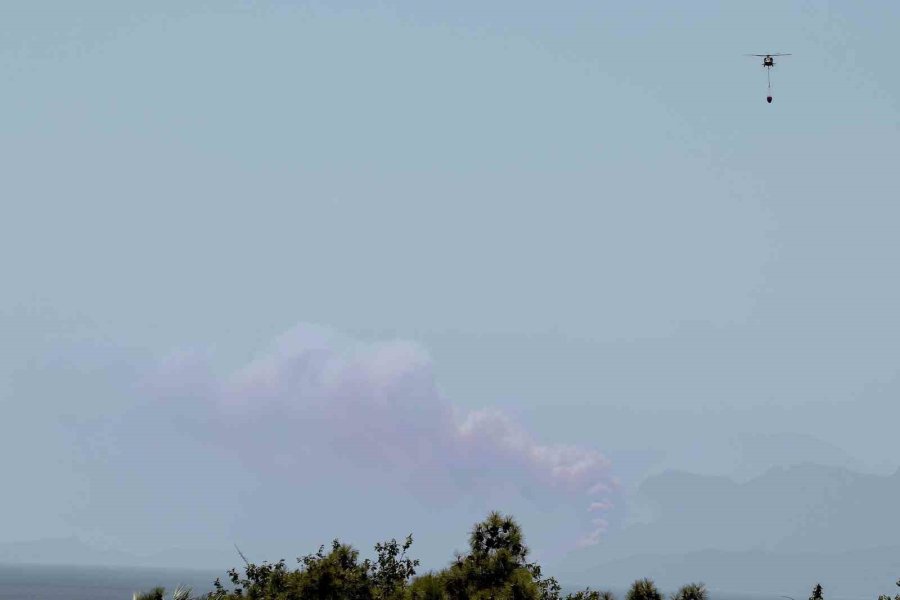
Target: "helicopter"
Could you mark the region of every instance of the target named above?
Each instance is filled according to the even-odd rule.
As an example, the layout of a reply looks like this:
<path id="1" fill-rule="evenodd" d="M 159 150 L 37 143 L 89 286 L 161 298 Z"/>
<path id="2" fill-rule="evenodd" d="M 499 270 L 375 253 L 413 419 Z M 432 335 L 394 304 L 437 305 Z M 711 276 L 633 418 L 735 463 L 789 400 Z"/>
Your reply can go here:
<path id="1" fill-rule="evenodd" d="M 773 99 L 770 75 L 770 70 L 776 65 L 773 57 L 788 56 L 792 55 L 788 53 L 774 53 L 772 54 L 748 54 L 747 56 L 759 57 L 763 58 L 762 66 L 767 69 L 768 92 L 767 97 L 767 103 L 772 103 Z"/>

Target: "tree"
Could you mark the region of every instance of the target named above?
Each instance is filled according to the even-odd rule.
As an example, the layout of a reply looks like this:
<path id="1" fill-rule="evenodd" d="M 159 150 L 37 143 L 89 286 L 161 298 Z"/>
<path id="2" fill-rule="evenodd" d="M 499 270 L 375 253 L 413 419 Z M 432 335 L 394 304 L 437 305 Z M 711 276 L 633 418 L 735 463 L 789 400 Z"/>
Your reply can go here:
<path id="1" fill-rule="evenodd" d="M 561 587 L 558 582 L 554 577 L 543 578 L 541 567 L 535 563 L 529 563 L 525 565 L 527 570 L 531 573 L 533 579 L 538 589 L 538 593 L 540 600 L 561 600 Z"/>
<path id="2" fill-rule="evenodd" d="M 637 580 L 633 583 L 626 597 L 626 600 L 663 600 L 663 597 L 652 580 L 645 578 L 646 579 Z"/>
<path id="3" fill-rule="evenodd" d="M 156 587 L 148 592 L 140 593 L 136 593 L 132 596 L 134 600 L 164 600 L 165 593 L 165 589 L 162 587 Z"/>
<path id="4" fill-rule="evenodd" d="M 554 577 L 544 577 L 540 565 L 527 561 L 529 552 L 520 525 L 511 517 L 493 511 L 486 519 L 475 524 L 470 532 L 468 553 L 456 555 L 455 560 L 444 570 L 415 576 L 420 561 L 407 557 L 414 539 L 409 534 L 402 543 L 395 539 L 375 545 L 376 558 L 361 560 L 357 550 L 335 538 L 328 552 L 323 544 L 316 552 L 297 558 L 298 568 L 290 570 L 284 559 L 274 562 L 252 563 L 237 549 L 245 563 L 242 570 L 230 569 L 227 576 L 233 588 L 228 590 L 218 578 L 214 584 L 214 590 L 204 596 L 205 600 L 562 600 L 561 587 Z M 635 581 L 626 600 L 664 600 L 651 580 Z M 565 600 L 616 600 L 611 592 L 587 589 L 566 596 Z M 707 600 L 703 584 L 692 584 L 683 588 L 673 600 Z M 147 593 L 135 596 L 135 600 L 166 600 L 164 588 L 157 588 Z M 170 600 L 193 600 L 190 589 L 177 588 Z"/>
<path id="5" fill-rule="evenodd" d="M 809 600 L 824 600 L 823 589 L 821 584 L 817 583 L 815 587 L 813 588 L 812 593 Z"/>
<path id="6" fill-rule="evenodd" d="M 206 595 L 207 600 L 233 600 L 238 598 L 252 600 L 402 600 L 419 561 L 408 557 L 407 553 L 413 542 L 411 534 L 402 544 L 395 539 L 375 545 L 376 559 L 359 561 L 359 551 L 335 538 L 327 554 L 324 545 L 315 553 L 298 558 L 299 568 L 290 571 L 283 559 L 273 563 L 254 564 L 245 559 L 244 573 L 232 568 L 228 573 L 233 589 L 228 591 L 218 578 L 214 584 L 214 591 Z M 172 600 L 191 600 L 177 596 Z M 154 597 L 145 600 L 164 600 Z"/>
<path id="7" fill-rule="evenodd" d="M 681 587 L 676 593 L 672 595 L 671 600 L 708 600 L 709 594 L 703 583 L 691 583 Z"/>
<path id="8" fill-rule="evenodd" d="M 444 583 L 441 574 L 428 573 L 413 580 L 409 588 L 409 594 L 410 600 L 445 600 L 446 596 L 444 589 Z"/>
<path id="9" fill-rule="evenodd" d="M 365 568 L 369 571 L 375 593 L 375 597 L 379 600 L 389 600 L 398 596 L 410 578 L 415 575 L 415 569 L 419 564 L 419 560 L 407 558 L 406 554 L 413 542 L 412 535 L 409 535 L 401 547 L 395 538 L 388 542 L 376 544 L 375 549 L 377 553 L 376 562 L 365 561 Z"/>
<path id="10" fill-rule="evenodd" d="M 322 546 L 316 554 L 308 555 L 297 560 L 303 565 L 297 577 L 297 597 L 301 599 L 314 598 L 325 600 L 373 600 L 375 595 L 371 579 L 371 570 L 369 561 L 359 563 L 359 553 L 352 546 L 343 544 L 336 538 L 332 543 L 332 550 L 326 555 Z"/>
<path id="11" fill-rule="evenodd" d="M 512 517 L 502 515 L 498 512 L 491 512 L 485 520 L 475 525 L 469 535 L 469 554 L 457 556 L 455 561 L 443 574 L 447 597 L 451 600 L 541 600 L 541 591 L 535 580 L 534 567 L 525 562 L 528 552 L 520 527 Z M 548 582 L 546 586 L 548 590 L 552 589 L 552 584 Z"/>
<path id="12" fill-rule="evenodd" d="M 598 591 L 587 588 L 584 590 L 572 593 L 566 596 L 566 600 L 616 600 L 611 591 Z"/>
<path id="13" fill-rule="evenodd" d="M 290 598 L 291 582 L 290 583 L 291 574 L 286 567 L 285 561 L 282 559 L 275 563 L 264 562 L 258 565 L 247 562 L 242 576 L 235 568 L 228 571 L 230 581 L 236 587 L 231 594 L 227 594 L 218 579 L 215 585 L 216 589 L 209 597 L 214 598 L 246 597 L 250 600 L 286 599 Z"/>

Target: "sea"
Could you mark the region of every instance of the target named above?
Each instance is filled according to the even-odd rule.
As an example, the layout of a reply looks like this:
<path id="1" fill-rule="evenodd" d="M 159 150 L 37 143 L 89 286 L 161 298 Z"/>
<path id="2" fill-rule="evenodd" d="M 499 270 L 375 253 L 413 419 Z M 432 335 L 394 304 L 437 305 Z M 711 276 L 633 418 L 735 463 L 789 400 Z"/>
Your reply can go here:
<path id="1" fill-rule="evenodd" d="M 148 591 L 159 586 L 166 588 L 168 598 L 177 586 L 192 587 L 195 594 L 200 595 L 212 590 L 215 579 L 219 577 L 227 584 L 226 572 L 152 568 L 73 566 L 25 565 L 0 564 L 0 600 L 132 600 L 134 592 Z"/>

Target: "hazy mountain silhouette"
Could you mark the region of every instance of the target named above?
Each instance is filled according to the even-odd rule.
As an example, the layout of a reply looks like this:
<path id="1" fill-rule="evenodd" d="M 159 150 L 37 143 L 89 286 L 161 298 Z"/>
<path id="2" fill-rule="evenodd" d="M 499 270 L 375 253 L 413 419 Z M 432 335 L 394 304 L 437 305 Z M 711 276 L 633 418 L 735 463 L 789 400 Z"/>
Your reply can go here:
<path id="1" fill-rule="evenodd" d="M 900 573 L 900 469 L 892 477 L 863 474 L 839 467 L 805 464 L 787 468 L 775 468 L 742 484 L 729 479 L 672 471 L 648 478 L 639 488 L 636 501 L 650 508 L 651 519 L 609 534 L 599 545 L 573 553 L 563 564 L 559 572 L 568 581 L 606 581 L 611 584 L 626 582 L 632 575 L 653 575 L 683 582 L 697 578 L 734 591 L 777 591 L 796 578 L 802 590 L 810 578 L 843 577 L 846 582 L 868 581 L 886 591 Z"/>
<path id="2" fill-rule="evenodd" d="M 871 472 L 865 463 L 853 456 L 836 445 L 812 435 L 792 433 L 766 434 L 757 434 L 743 433 L 733 437 L 730 441 L 738 457 L 731 476 L 738 481 L 746 481 L 764 474 L 774 466 L 785 466 L 811 464 L 838 467 L 861 473 Z"/>

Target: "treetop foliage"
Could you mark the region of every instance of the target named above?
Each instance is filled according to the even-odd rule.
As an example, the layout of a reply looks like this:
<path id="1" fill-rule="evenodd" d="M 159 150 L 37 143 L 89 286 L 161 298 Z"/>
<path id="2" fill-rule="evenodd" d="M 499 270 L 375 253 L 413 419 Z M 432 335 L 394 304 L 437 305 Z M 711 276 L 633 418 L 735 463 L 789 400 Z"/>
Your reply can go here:
<path id="1" fill-rule="evenodd" d="M 414 540 L 410 534 L 401 542 L 393 539 L 375 544 L 375 558 L 361 560 L 357 549 L 336 539 L 327 551 L 323 544 L 316 553 L 298 557 L 296 569 L 289 569 L 284 559 L 256 564 L 247 561 L 242 571 L 228 570 L 229 590 L 218 578 L 214 583 L 214 590 L 201 597 L 192 596 L 190 589 L 176 588 L 171 600 L 589 600 L 616 600 L 612 592 L 587 589 L 563 596 L 556 578 L 544 576 L 539 564 L 527 562 L 529 553 L 520 525 L 511 517 L 492 511 L 485 520 L 475 524 L 470 532 L 468 552 L 458 554 L 444 570 L 417 574 L 419 561 L 407 556 Z M 634 581 L 624 600 L 666 600 L 653 581 L 645 578 Z M 691 583 L 681 587 L 669 600 L 710 600 L 704 583 Z M 156 588 L 146 593 L 134 595 L 134 600 L 166 600 L 164 588 Z M 809 600 L 824 600 L 822 585 L 816 584 Z M 893 597 L 882 595 L 878 600 L 900 600 L 900 594 Z"/>
<path id="2" fill-rule="evenodd" d="M 703 583 L 691 583 L 681 587 L 676 593 L 671 596 L 671 600 L 708 600 L 709 596 L 708 591 Z"/>
<path id="3" fill-rule="evenodd" d="M 634 582 L 627 593 L 626 600 L 664 600 L 662 595 L 652 580 L 645 578 Z"/>

